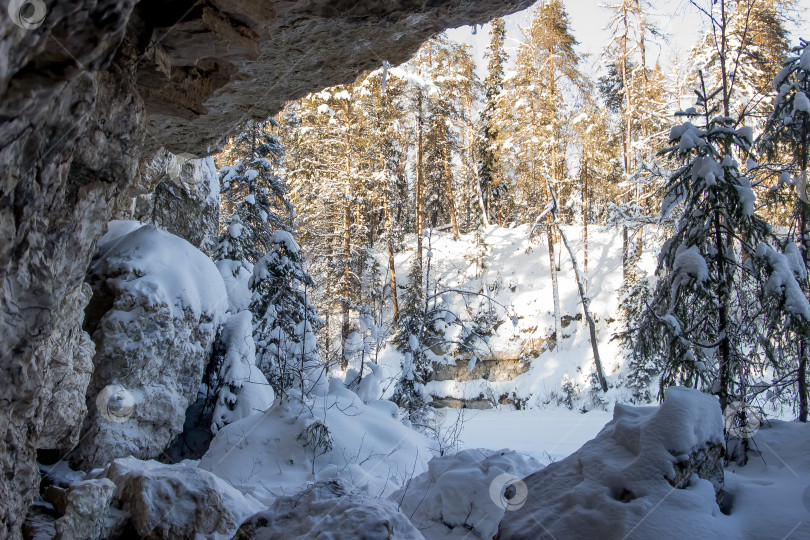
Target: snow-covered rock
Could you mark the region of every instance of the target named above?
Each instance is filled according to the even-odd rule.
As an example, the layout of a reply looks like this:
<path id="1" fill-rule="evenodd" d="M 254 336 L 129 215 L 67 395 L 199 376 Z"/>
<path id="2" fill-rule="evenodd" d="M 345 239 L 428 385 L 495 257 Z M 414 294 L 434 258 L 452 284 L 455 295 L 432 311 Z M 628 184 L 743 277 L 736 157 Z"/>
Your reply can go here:
<path id="1" fill-rule="evenodd" d="M 149 224 L 127 232 L 132 227 L 112 227 L 91 267 L 88 278 L 94 294 L 87 311 L 86 325 L 96 343 L 95 368 L 87 394 L 88 414 L 79 446 L 71 456 L 73 465 L 86 469 L 104 465 L 116 458 L 132 455 L 141 458 L 151 458 L 160 454 L 183 428 L 185 410 L 196 395 L 210 348 L 227 307 L 227 296 L 219 273 L 211 260 L 184 240 Z M 107 399 L 119 399 L 121 403 L 113 403 Z"/>
<path id="2" fill-rule="evenodd" d="M 138 538 L 157 539 L 231 538 L 240 523 L 247 517 L 261 510 L 263 506 L 253 499 L 244 496 L 225 482 L 208 472 L 198 468 L 190 462 L 168 465 L 152 461 L 141 461 L 134 458 L 116 459 L 103 474 L 115 484 L 114 507 L 128 514 L 127 521 Z"/>
<path id="3" fill-rule="evenodd" d="M 129 200 L 128 208 L 119 208 L 116 217 L 129 217 L 153 224 L 186 240 L 207 253 L 213 249 L 218 232 L 219 220 L 219 189 L 218 174 L 212 157 L 191 160 L 189 156 L 179 156 L 160 148 L 150 160 L 142 165 L 138 181 L 129 187 L 131 201 L 122 195 L 117 202 L 121 207 Z"/>
<path id="4" fill-rule="evenodd" d="M 113 482 L 105 478 L 82 481 L 66 489 L 64 500 L 65 504 L 64 508 L 58 509 L 62 515 L 54 525 L 57 540 L 91 539 L 101 538 L 105 531 L 105 523 L 115 488 Z"/>
<path id="5" fill-rule="evenodd" d="M 354 489 L 365 489 L 374 497 L 385 497 L 398 488 L 409 478 L 426 470 L 428 461 L 433 455 L 430 441 L 402 424 L 391 415 L 390 402 L 365 404 L 358 396 L 333 379 L 328 395 L 313 397 L 305 403 L 291 397 L 277 400 L 269 410 L 228 425 L 218 431 L 207 452 L 200 461 L 200 468 L 210 471 L 240 490 L 269 505 L 277 497 L 297 492 L 313 481 L 339 478 Z"/>
<path id="6" fill-rule="evenodd" d="M 278 498 L 270 508 L 255 515 L 242 524 L 234 540 L 267 540 L 285 538 L 328 538 L 332 540 L 386 540 L 390 539 L 405 540 L 420 540 L 424 538 L 397 507 L 396 503 L 371 497 L 361 493 L 355 493 L 337 480 L 315 483 L 300 493 Z"/>
<path id="7" fill-rule="evenodd" d="M 524 480 L 527 489 L 525 505 L 504 515 L 498 531 L 498 538 L 599 538 L 606 540 L 632 538 L 734 538 L 716 501 L 716 491 L 723 479 L 723 422 L 717 398 L 691 389 L 672 387 L 667 390 L 662 406 L 639 408 L 617 405 L 612 420 L 596 437 L 566 459 L 552 464 Z"/>
<path id="8" fill-rule="evenodd" d="M 398 503 L 402 511 L 427 539 L 463 538 L 489 540 L 497 531 L 498 525 L 508 505 L 505 501 L 506 492 L 514 483 L 542 467 L 537 461 L 511 450 L 494 451 L 467 449 L 452 455 L 432 458 L 427 471 L 413 479 L 388 498 L 392 501 Z"/>

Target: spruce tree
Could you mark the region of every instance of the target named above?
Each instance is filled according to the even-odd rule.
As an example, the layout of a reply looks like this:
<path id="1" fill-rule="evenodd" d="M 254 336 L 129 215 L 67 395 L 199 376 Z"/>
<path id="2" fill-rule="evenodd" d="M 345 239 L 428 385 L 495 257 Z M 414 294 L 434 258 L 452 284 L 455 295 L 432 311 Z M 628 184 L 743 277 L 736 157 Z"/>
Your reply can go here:
<path id="1" fill-rule="evenodd" d="M 296 388 L 301 395 L 306 394 L 318 380 L 325 376 L 315 334 L 323 324 L 310 300 L 309 293 L 314 287 L 314 282 L 304 268 L 298 244 L 287 230 L 278 230 L 270 237 L 271 249 L 254 266 L 250 287 L 254 296 L 250 308 L 254 316 L 256 351 L 256 363 L 265 375 L 277 394 L 283 399 L 291 388 Z"/>
<path id="2" fill-rule="evenodd" d="M 680 165 L 665 185 L 664 215 L 679 205 L 680 215 L 675 233 L 664 245 L 659 256 L 659 281 L 655 292 L 642 318 L 633 352 L 633 361 L 638 368 L 648 370 L 650 361 L 657 362 L 662 371 L 660 397 L 668 386 L 678 384 L 704 389 L 718 395 L 722 409 L 734 401 L 744 401 L 746 394 L 748 357 L 757 345 L 756 324 L 751 318 L 758 310 L 746 304 L 751 301 L 750 288 L 756 277 L 751 265 L 744 262 L 738 253 L 754 253 L 757 244 L 771 234 L 768 225 L 754 213 L 754 196 L 749 179 L 742 173 L 734 156 L 735 152 L 749 153 L 752 142 L 751 128 L 738 128 L 731 117 L 717 116 L 718 110 L 712 101 L 717 92 L 709 93 L 702 87 L 697 93 L 697 107 L 678 114 L 688 120 L 671 128 L 670 147 L 661 152 L 677 159 Z"/>
<path id="3" fill-rule="evenodd" d="M 759 168 L 778 178 L 778 182 L 793 187 L 793 212 L 789 224 L 785 247 L 786 253 L 794 253 L 792 259 L 800 261 L 801 265 L 791 265 L 806 298 L 810 287 L 807 274 L 810 269 L 810 202 L 807 191 L 807 169 L 810 150 L 810 43 L 802 39 L 799 45 L 795 47 L 774 80 L 775 99 L 773 111 L 770 116 L 759 144 L 760 149 L 771 162 L 762 164 Z M 808 322 L 801 314 L 799 298 L 793 298 L 791 302 L 793 313 L 785 308 L 788 301 L 788 286 L 776 296 L 777 309 L 771 311 L 770 327 L 774 338 L 784 349 L 795 351 L 795 361 L 789 361 L 782 371 L 795 371 L 796 393 L 798 397 L 798 414 L 800 421 L 806 422 L 808 418 L 808 399 L 807 366 L 810 353 L 810 340 Z M 799 249 L 794 249 L 798 243 Z"/>
<path id="4" fill-rule="evenodd" d="M 227 259 L 253 264 L 269 250 L 273 230 L 288 227 L 293 214 L 292 207 L 286 197 L 287 187 L 279 175 L 284 152 L 279 139 L 270 132 L 276 122 L 270 121 L 262 123 L 250 122 L 245 131 L 234 139 L 224 155 L 224 159 L 232 164 L 220 168 L 222 232 L 218 242 L 216 256 L 218 260 Z"/>
<path id="5" fill-rule="evenodd" d="M 499 199 L 505 194 L 506 184 L 499 171 L 495 147 L 498 136 L 498 129 L 495 120 L 498 97 L 504 88 L 505 65 L 508 59 L 505 49 L 506 30 L 504 21 L 500 18 L 491 20 L 490 41 L 486 55 L 488 60 L 487 71 L 487 76 L 484 82 L 485 103 L 481 115 L 482 136 L 480 138 L 480 163 L 478 168 L 479 184 L 481 192 L 482 216 L 483 225 L 488 226 L 493 210 L 499 225 L 502 221 L 502 213 L 498 206 Z"/>

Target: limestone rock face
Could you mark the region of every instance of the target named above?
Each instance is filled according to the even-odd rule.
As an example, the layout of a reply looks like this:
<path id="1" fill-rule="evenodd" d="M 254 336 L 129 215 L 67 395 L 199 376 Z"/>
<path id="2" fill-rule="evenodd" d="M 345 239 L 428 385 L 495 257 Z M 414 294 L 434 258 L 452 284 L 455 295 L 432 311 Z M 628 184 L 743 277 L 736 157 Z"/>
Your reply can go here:
<path id="1" fill-rule="evenodd" d="M 50 377 L 43 381 L 43 389 L 42 414 L 38 416 L 38 428 L 39 432 L 38 447 L 44 449 L 70 450 L 77 444 L 83 421 L 87 411 L 84 399 L 80 399 L 86 392 L 93 369 L 93 357 L 96 348 L 89 336 L 82 328 L 84 309 L 91 297 L 92 291 L 88 284 L 82 283 L 80 287 L 69 293 L 59 307 L 59 311 L 54 318 L 55 328 L 49 339 L 42 343 L 35 354 L 49 355 L 43 362 L 49 366 Z"/>
<path id="2" fill-rule="evenodd" d="M 370 540 L 386 540 L 394 538 L 405 540 L 423 540 L 423 536 L 393 502 L 375 498 L 359 493 L 352 493 L 337 481 L 317 482 L 299 494 L 278 498 L 269 509 L 255 514 L 241 525 L 233 540 L 269 540 L 279 538 L 327 537 L 336 540 L 351 540 L 359 538 Z"/>
<path id="3" fill-rule="evenodd" d="M 175 155 L 161 149 L 155 156 L 142 167 L 138 179 L 123 196 L 118 199 L 115 215 L 116 219 L 132 219 L 151 224 L 178 236 L 207 253 L 211 253 L 215 246 L 219 225 L 219 186 L 217 170 L 212 158 L 192 159 Z"/>
<path id="4" fill-rule="evenodd" d="M 212 261 L 185 241 L 148 224 L 132 231 L 111 226 L 111 232 L 105 236 L 88 277 L 94 292 L 87 314 L 87 327 L 97 345 L 92 379 L 87 392 L 88 415 L 79 445 L 69 457 L 75 466 L 86 470 L 104 465 L 116 458 L 132 455 L 141 458 L 156 458 L 183 429 L 186 408 L 195 398 L 216 332 L 227 306 L 226 292 L 218 271 Z M 116 230 L 127 233 L 119 237 L 114 234 Z"/>
<path id="5" fill-rule="evenodd" d="M 46 14 L 40 25 L 25 29 L 8 16 L 0 19 L 0 114 L 7 121 L 0 123 L 0 285 L 0 459 L 0 537 L 18 538 L 27 506 L 34 498 L 38 475 L 34 457 L 43 420 L 43 388 L 56 387 L 57 375 L 52 372 L 49 339 L 60 324 L 55 322 L 59 315 L 77 320 L 81 305 L 70 316 L 64 300 L 75 296 L 116 202 L 133 200 L 126 190 L 161 146 L 177 154 L 188 152 L 198 157 L 215 150 L 248 119 L 262 119 L 279 110 L 285 101 L 324 87 L 353 80 L 363 69 L 405 60 L 424 39 L 443 28 L 484 21 L 528 6 L 532 0 L 396 0 L 391 2 L 315 0 L 305 2 L 253 0 L 214 0 L 203 4 L 188 0 L 75 0 L 71 2 L 45 2 Z"/>
<path id="6" fill-rule="evenodd" d="M 162 146 L 174 153 L 205 154 L 221 146 L 234 127 L 249 119 L 263 120 L 280 109 L 286 101 L 303 96 L 315 89 L 353 80 L 365 70 L 379 68 L 385 59 L 394 66 L 407 60 L 423 41 L 442 30 L 476 21 L 482 23 L 494 17 L 529 6 L 532 0 L 441 0 L 426 2 L 419 0 L 394 0 L 383 2 L 375 0 L 311 0 L 306 2 L 253 0 L 216 0 L 204 6 L 187 0 L 174 3 L 178 15 L 187 11 L 181 21 L 169 17 L 155 25 L 138 72 L 138 83 L 149 114 L 149 147 Z M 140 3 L 146 16 L 159 4 L 153 1 Z"/>
<path id="7" fill-rule="evenodd" d="M 81 301 L 74 306 L 76 314 L 66 315 L 72 305 L 65 302 L 81 288 L 87 266 L 109 215 L 109 202 L 121 183 L 127 182 L 136 171 L 144 116 L 134 85 L 133 61 L 124 50 L 114 62 L 113 57 L 123 38 L 125 23 L 135 0 L 103 0 L 73 3 L 49 3 L 51 10 L 45 23 L 35 30 L 23 30 L 5 16 L 0 21 L 0 40 L 4 61 L 0 63 L 0 116 L 7 120 L 0 123 L 0 258 L 0 396 L 0 538 L 18 538 L 27 507 L 34 496 L 39 475 L 34 458 L 46 389 L 55 387 L 57 377 L 49 363 L 58 353 L 51 353 L 47 342 L 55 330 L 66 331 L 56 317 L 81 318 Z M 82 394 L 69 407 L 72 411 L 81 407 Z M 57 43 L 67 44 L 65 52 Z"/>

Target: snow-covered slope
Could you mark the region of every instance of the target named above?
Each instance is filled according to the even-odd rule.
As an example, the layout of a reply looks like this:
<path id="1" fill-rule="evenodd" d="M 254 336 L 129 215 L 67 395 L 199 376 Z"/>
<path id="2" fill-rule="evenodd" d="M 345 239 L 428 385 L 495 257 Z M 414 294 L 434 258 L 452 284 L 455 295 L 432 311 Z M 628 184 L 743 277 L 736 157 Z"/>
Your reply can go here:
<path id="1" fill-rule="evenodd" d="M 522 408 L 538 408 L 561 404 L 574 408 L 592 409 L 595 403 L 589 392 L 594 368 L 592 351 L 569 254 L 559 243 L 556 248 L 560 269 L 559 284 L 561 327 L 558 339 L 554 339 L 554 304 L 547 242 L 542 234 L 530 241 L 530 226 L 524 225 L 511 228 L 492 226 L 485 231 L 483 247 L 472 232 L 455 241 L 448 232 L 434 232 L 425 249 L 430 258 L 431 290 L 464 290 L 491 296 L 495 312 L 500 320 L 486 345 L 478 345 L 474 355 L 458 349 L 436 358 L 436 371 L 426 388 L 438 403 L 458 406 L 461 402 L 477 408 L 504 403 L 516 403 Z M 620 289 L 623 281 L 621 256 L 622 238 L 616 229 L 603 229 L 593 226 L 589 229 L 588 288 L 596 321 L 600 353 L 611 390 L 607 396 L 598 396 L 601 403 L 627 400 L 621 385 L 623 353 L 617 341 L 610 340 L 618 328 Z M 467 322 L 471 321 L 477 310 L 490 308 L 486 297 L 452 292 L 441 295 L 440 304 Z M 390 345 L 380 357 L 387 376 L 394 377 L 400 368 L 401 354 Z M 584 266 L 582 227 L 566 226 L 565 231 L 575 250 L 580 268 Z M 412 246 L 396 256 L 397 274 L 403 286 L 414 254 Z M 659 244 L 650 241 L 639 266 L 651 274 L 654 269 Z M 448 326 L 449 336 L 454 337 L 453 328 Z M 477 254 L 484 266 L 474 260 Z"/>

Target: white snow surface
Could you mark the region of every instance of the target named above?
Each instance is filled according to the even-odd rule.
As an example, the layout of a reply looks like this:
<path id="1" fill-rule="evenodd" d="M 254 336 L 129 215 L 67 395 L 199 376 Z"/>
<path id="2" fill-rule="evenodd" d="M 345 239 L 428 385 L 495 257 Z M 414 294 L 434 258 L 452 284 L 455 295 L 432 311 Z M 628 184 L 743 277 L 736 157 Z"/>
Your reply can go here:
<path id="1" fill-rule="evenodd" d="M 789 244 L 793 248 L 788 250 L 788 254 L 781 254 L 776 251 L 765 242 L 761 242 L 757 248 L 757 256 L 765 260 L 770 270 L 770 274 L 764 288 L 766 293 L 780 297 L 784 294 L 785 302 L 785 308 L 791 315 L 802 318 L 806 321 L 810 320 L 810 305 L 796 278 L 797 265 L 795 260 L 798 253 L 795 244 Z M 802 265 L 799 273 L 801 278 L 806 270 Z"/>
<path id="2" fill-rule="evenodd" d="M 112 220 L 107 225 L 107 230 L 103 236 L 99 240 L 98 244 L 99 248 L 106 246 L 118 239 L 144 226 L 144 223 L 134 220 Z"/>
<path id="3" fill-rule="evenodd" d="M 235 261 L 228 259 L 224 259 L 217 262 L 216 265 L 222 278 L 227 293 L 228 303 L 228 312 L 233 313 L 248 309 L 252 298 L 252 294 L 249 288 L 249 282 L 252 275 L 252 269 L 249 265 L 250 263 Z"/>
<path id="4" fill-rule="evenodd" d="M 698 247 L 694 245 L 684 249 L 680 249 L 675 258 L 673 266 L 673 271 L 677 274 L 685 274 L 698 283 L 701 284 L 709 279 L 709 273 L 707 264 Z"/>
<path id="5" fill-rule="evenodd" d="M 219 431 L 198 466 L 214 473 L 244 493 L 249 494 L 268 505 L 279 496 L 294 494 L 313 481 L 339 479 L 354 490 L 362 489 L 374 497 L 385 497 L 398 488 L 411 476 L 423 473 L 434 454 L 431 442 L 395 419 L 396 410 L 389 401 L 364 404 L 360 398 L 333 379 L 328 395 L 314 397 L 313 401 L 306 404 L 290 396 L 277 400 L 269 410 L 229 425 Z M 318 422 L 328 427 L 332 449 L 306 447 L 304 431 Z"/>
<path id="6" fill-rule="evenodd" d="M 793 104 L 794 111 L 804 113 L 810 115 L 810 101 L 807 96 L 804 92 L 798 91 L 795 96 Z"/>
<path id="7" fill-rule="evenodd" d="M 99 244 L 99 259 L 91 266 L 91 271 L 107 276 L 125 276 L 120 278 L 108 277 L 134 298 L 140 298 L 149 305 L 167 305 L 175 318 L 183 318 L 185 310 L 190 310 L 196 318 L 206 315 L 212 318 L 215 325 L 219 324 L 228 306 L 228 299 L 223 281 L 214 263 L 204 254 L 185 240 L 148 224 L 135 228 L 135 222 L 113 222 L 109 224 L 107 233 Z M 176 264 L 181 259 L 185 264 Z"/>
<path id="8" fill-rule="evenodd" d="M 597 436 L 572 455 L 525 479 L 528 490 L 526 505 L 504 516 L 500 532 L 505 538 L 517 534 L 545 533 L 557 538 L 645 539 L 650 538 L 738 538 L 738 532 L 730 529 L 715 500 L 715 489 L 711 482 L 694 475 L 686 489 L 674 489 L 667 480 L 675 475 L 674 464 L 686 459 L 691 451 L 723 442 L 723 421 L 717 398 L 692 389 L 673 387 L 668 389 L 662 406 L 640 408 L 616 405 L 613 419 Z"/>
<path id="9" fill-rule="evenodd" d="M 509 448 L 535 460 L 543 465 L 565 458 L 598 434 L 607 422 L 611 420 L 612 413 L 598 409 L 583 413 L 578 410 L 569 410 L 563 407 L 552 407 L 543 409 L 515 410 L 508 406 L 498 409 L 479 410 L 461 409 L 443 409 L 443 429 L 448 432 L 457 421 L 463 426 L 458 442 L 458 447 L 465 449 L 485 449 L 493 453 L 502 448 Z"/>
<path id="10" fill-rule="evenodd" d="M 477 450 L 463 450 L 458 453 L 434 458 L 430 461 L 427 471 L 414 478 L 390 497 L 428 540 L 455 539 L 491 539 L 497 531 L 497 527 L 508 506 L 503 498 L 506 487 L 543 467 L 538 462 L 520 453 L 506 449 L 496 451 L 475 449 Z"/>

